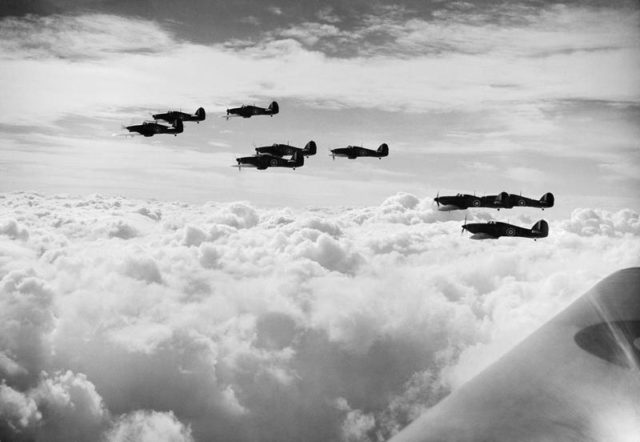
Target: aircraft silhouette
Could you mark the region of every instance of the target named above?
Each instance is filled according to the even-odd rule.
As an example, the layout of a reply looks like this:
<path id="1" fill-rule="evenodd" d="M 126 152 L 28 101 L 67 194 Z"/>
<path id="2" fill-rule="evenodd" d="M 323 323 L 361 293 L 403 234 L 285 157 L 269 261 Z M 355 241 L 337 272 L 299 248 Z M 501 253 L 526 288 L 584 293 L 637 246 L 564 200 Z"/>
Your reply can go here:
<path id="1" fill-rule="evenodd" d="M 196 110 L 195 114 L 190 114 L 179 111 L 168 111 L 165 113 L 161 113 L 152 115 L 155 120 L 163 120 L 173 124 L 179 120 L 183 121 L 194 121 L 198 123 L 206 119 L 206 114 L 205 109 L 201 107 Z"/>
<path id="2" fill-rule="evenodd" d="M 548 236 L 548 224 L 544 219 L 537 222 L 529 229 L 501 222 L 490 221 L 486 223 L 475 223 L 467 224 L 465 218 L 465 223 L 462 227 L 462 231 L 467 230 L 472 234 L 471 239 L 475 239 L 479 240 L 486 239 L 497 239 L 503 236 L 515 236 L 534 239 L 543 238 Z"/>
<path id="3" fill-rule="evenodd" d="M 553 193 L 546 193 L 538 200 L 532 199 L 518 195 L 502 192 L 497 195 L 490 195 L 479 197 L 474 195 L 464 194 L 458 194 L 454 196 L 438 196 L 433 200 L 437 203 L 439 211 L 463 210 L 472 207 L 495 208 L 499 210 L 502 208 L 509 209 L 517 206 L 522 207 L 533 207 L 543 209 L 553 207 L 555 200 Z"/>
<path id="4" fill-rule="evenodd" d="M 279 157 L 285 156 L 292 155 L 296 152 L 300 152 L 302 155 L 307 156 L 315 155 L 317 150 L 316 143 L 312 140 L 307 143 L 303 149 L 285 144 L 279 144 L 275 143 L 270 146 L 256 147 L 255 150 L 257 154 L 262 155 L 267 154 Z"/>
<path id="5" fill-rule="evenodd" d="M 129 132 L 133 132 L 137 133 L 146 137 L 150 137 L 157 134 L 172 134 L 175 136 L 180 133 L 184 131 L 182 120 L 177 120 L 174 125 L 170 126 L 165 125 L 154 122 L 150 122 L 146 121 L 139 125 L 126 126 L 126 128 Z M 128 135 L 134 135 L 132 134 L 125 134 Z"/>
<path id="6" fill-rule="evenodd" d="M 279 113 L 279 106 L 277 102 L 273 101 L 268 107 L 269 108 L 264 108 L 253 105 L 243 105 L 240 107 L 227 109 L 225 117 L 227 120 L 232 117 L 238 117 L 249 118 L 253 116 L 262 115 L 267 115 L 272 116 Z"/>
<path id="7" fill-rule="evenodd" d="M 610 275 L 476 376 L 458 388 L 393 437 L 390 442 L 433 442 L 452 441 L 461 442 L 562 441 L 569 442 L 634 440 L 640 430 L 640 298 L 637 293 L 640 286 L 640 267 L 621 270 Z"/>
<path id="8" fill-rule="evenodd" d="M 295 151 L 290 159 L 286 159 L 272 154 L 257 154 L 252 156 L 236 158 L 237 164 L 233 167 L 238 167 L 239 171 L 243 167 L 254 167 L 259 170 L 263 170 L 272 167 L 285 167 L 295 169 L 304 165 L 304 156 L 301 151 Z"/>
<path id="9" fill-rule="evenodd" d="M 345 157 L 349 159 L 355 159 L 359 157 L 376 157 L 380 159 L 389 155 L 389 149 L 388 144 L 384 143 L 379 146 L 378 150 L 374 150 L 356 146 L 350 146 L 343 148 L 337 148 L 331 150 L 331 155 L 334 160 L 336 156 L 341 157 Z"/>

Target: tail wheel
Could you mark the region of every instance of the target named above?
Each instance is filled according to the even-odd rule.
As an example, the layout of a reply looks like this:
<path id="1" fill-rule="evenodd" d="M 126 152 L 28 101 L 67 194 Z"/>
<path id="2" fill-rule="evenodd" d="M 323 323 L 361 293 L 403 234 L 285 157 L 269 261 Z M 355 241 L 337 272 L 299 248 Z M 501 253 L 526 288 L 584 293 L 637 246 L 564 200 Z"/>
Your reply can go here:
<path id="1" fill-rule="evenodd" d="M 480 200 L 476 199 L 475 198 L 472 202 L 472 205 L 475 207 L 479 207 L 480 205 Z"/>
<path id="2" fill-rule="evenodd" d="M 507 228 L 506 233 L 507 236 L 514 236 L 515 234 L 515 229 L 511 228 Z"/>

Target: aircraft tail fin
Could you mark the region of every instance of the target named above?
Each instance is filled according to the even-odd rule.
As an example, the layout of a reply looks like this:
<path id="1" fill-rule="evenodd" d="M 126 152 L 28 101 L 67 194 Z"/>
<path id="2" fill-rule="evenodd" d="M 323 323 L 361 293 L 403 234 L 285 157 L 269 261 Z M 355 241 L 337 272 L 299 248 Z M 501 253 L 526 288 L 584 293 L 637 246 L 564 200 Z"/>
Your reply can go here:
<path id="1" fill-rule="evenodd" d="M 203 107 L 201 107 L 196 110 L 195 115 L 200 119 L 198 120 L 204 121 L 206 118 L 206 113 Z"/>
<path id="2" fill-rule="evenodd" d="M 377 152 L 383 156 L 387 156 L 389 153 L 389 148 L 387 144 L 386 143 L 382 143 L 377 150 Z"/>
<path id="3" fill-rule="evenodd" d="M 303 153 L 297 150 L 293 153 L 291 160 L 291 162 L 293 162 L 294 167 L 300 167 L 304 165 L 304 157 Z"/>
<path id="4" fill-rule="evenodd" d="M 179 119 L 174 123 L 174 127 L 176 131 L 176 133 L 182 133 L 184 130 L 183 120 Z"/>
<path id="5" fill-rule="evenodd" d="M 532 233 L 539 237 L 543 238 L 548 236 L 549 229 L 548 224 L 545 220 L 539 220 L 539 221 L 535 223 L 532 227 Z"/>
<path id="6" fill-rule="evenodd" d="M 279 112 L 279 106 L 277 102 L 275 101 L 273 101 L 269 106 L 268 108 L 271 112 L 273 114 L 278 114 Z"/>
<path id="7" fill-rule="evenodd" d="M 553 194 L 549 192 L 543 195 L 539 201 L 545 207 L 553 207 L 555 202 L 555 199 Z"/>
<path id="8" fill-rule="evenodd" d="M 310 140 L 305 146 L 303 150 L 304 155 L 310 156 L 311 155 L 315 155 L 317 151 L 317 146 L 315 142 L 316 141 Z"/>
<path id="9" fill-rule="evenodd" d="M 509 195 L 507 192 L 503 191 L 504 192 L 500 192 L 496 197 L 496 202 L 500 204 L 504 204 L 508 203 L 509 199 Z"/>

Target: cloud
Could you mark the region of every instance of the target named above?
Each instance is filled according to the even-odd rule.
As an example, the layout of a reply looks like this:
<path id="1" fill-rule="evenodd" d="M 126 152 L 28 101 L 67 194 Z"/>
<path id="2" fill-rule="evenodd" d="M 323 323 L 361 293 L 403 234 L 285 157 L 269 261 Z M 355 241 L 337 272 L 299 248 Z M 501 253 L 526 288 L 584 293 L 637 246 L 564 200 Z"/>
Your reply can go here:
<path id="1" fill-rule="evenodd" d="M 2 33 L 4 38 L 0 46 L 6 55 L 17 55 L 33 59 L 48 58 L 66 59 L 73 61 L 108 58 L 116 54 L 148 54 L 166 50 L 174 44 L 173 36 L 152 21 L 140 22 L 134 19 L 102 14 L 89 14 L 91 15 L 69 16 L 56 15 L 48 16 L 29 16 L 22 18 L 10 17 L 2 19 Z"/>
<path id="2" fill-rule="evenodd" d="M 526 8 L 506 5 L 485 10 L 438 4 L 426 10 L 369 8 L 355 20 L 345 16 L 358 7 L 326 9 L 328 21 L 314 15 L 242 41 L 240 46 L 230 40 L 212 44 L 197 44 L 178 36 L 174 23 L 98 14 L 9 17 L 0 20 L 1 61 L 0 82 L 7 84 L 0 105 L 0 129 L 6 136 L 0 155 L 0 188 L 72 193 L 80 186 L 90 192 L 194 201 L 246 199 L 254 203 L 276 205 L 280 197 L 301 208 L 310 200 L 325 204 L 374 204 L 381 192 L 442 190 L 444 182 L 472 181 L 479 191 L 519 185 L 524 167 L 527 177 L 541 178 L 557 193 L 612 198 L 611 208 L 627 207 L 634 196 L 636 160 L 638 81 L 638 10 L 571 5 Z M 271 170 L 231 176 L 234 158 L 245 153 L 251 138 L 268 144 L 289 133 L 301 143 L 315 137 L 321 149 L 356 142 L 375 147 L 383 140 L 391 144 L 392 155 L 374 167 L 382 179 L 369 180 L 371 162 L 328 162 L 325 154 L 310 158 L 305 167 L 289 174 Z M 190 126 L 183 136 L 132 140 L 109 136 L 126 121 L 137 122 L 154 112 L 171 108 L 194 109 L 202 104 L 210 116 L 204 124 Z M 277 97 L 284 112 L 275 119 L 251 119 L 251 135 L 237 126 L 246 123 L 212 118 L 234 103 L 265 103 Z M 125 238 L 139 234 L 137 224 L 113 225 L 111 234 Z M 591 173 L 607 176 L 596 187 Z M 357 49 L 334 53 L 330 47 Z M 470 170 L 461 170 L 461 162 L 471 162 Z M 505 174 L 486 173 L 491 166 Z"/>
<path id="3" fill-rule="evenodd" d="M 516 7 L 506 24 L 491 23 L 486 16 L 444 11 L 428 19 L 392 13 L 368 16 L 361 28 L 345 30 L 335 24 L 308 22 L 267 33 L 262 40 L 237 48 L 222 44 L 205 46 L 178 40 L 171 32 L 154 22 L 100 14 L 2 19 L 0 27 L 4 68 L 0 80 L 13 86 L 2 102 L 4 124 L 32 124 L 34 120 L 54 121 L 63 114 L 115 117 L 125 109 L 191 102 L 197 97 L 209 108 L 220 108 L 238 97 L 276 96 L 304 101 L 308 106 L 337 108 L 356 107 L 417 112 L 452 110 L 478 111 L 510 104 L 512 111 L 524 103 L 540 104 L 562 99 L 592 99 L 616 101 L 637 101 L 640 93 L 637 86 L 637 11 L 556 6 L 540 9 L 527 9 L 523 19 L 515 19 L 523 12 Z M 362 49 L 343 58 L 332 57 L 331 48 L 341 49 L 349 45 Z M 162 100 L 147 91 L 163 89 Z"/>
<path id="4" fill-rule="evenodd" d="M 135 412 L 120 418 L 113 429 L 108 434 L 106 440 L 109 442 L 124 442 L 134 440 L 144 442 L 158 441 L 161 442 L 190 442 L 194 440 L 189 429 L 176 419 L 172 412 Z"/>
<path id="5" fill-rule="evenodd" d="M 565 230 L 585 236 L 603 235 L 612 236 L 622 236 L 626 234 L 638 235 L 640 231 L 640 219 L 637 212 L 630 210 L 624 210 L 612 213 L 596 209 L 577 209 L 572 212 L 571 219 L 562 223 Z"/>
<path id="6" fill-rule="evenodd" d="M 437 213 L 430 199 L 404 193 L 391 196 L 377 206 L 339 210 L 275 208 L 263 209 L 241 202 L 201 205 L 92 196 L 81 198 L 23 193 L 3 195 L 7 228 L 0 238 L 0 370 L 1 382 L 0 432 L 8 439 L 36 437 L 46 429 L 49 440 L 94 440 L 98 434 L 109 440 L 166 436 L 170 440 L 254 440 L 259 437 L 280 440 L 381 440 L 387 438 L 505 352 L 604 275 L 620 267 L 637 265 L 640 250 L 637 212 L 578 209 L 569 219 L 551 222 L 550 237 L 538 242 L 510 239 L 477 243 L 459 235 L 462 214 Z M 136 235 L 112 235 L 112 226 L 134 226 Z"/>

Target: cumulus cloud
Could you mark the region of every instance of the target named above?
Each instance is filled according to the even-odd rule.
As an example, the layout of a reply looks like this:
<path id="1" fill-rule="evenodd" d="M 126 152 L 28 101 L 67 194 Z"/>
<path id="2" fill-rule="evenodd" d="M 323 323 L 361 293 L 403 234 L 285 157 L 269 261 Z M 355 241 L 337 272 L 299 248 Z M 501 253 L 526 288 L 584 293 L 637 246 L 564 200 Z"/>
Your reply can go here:
<path id="1" fill-rule="evenodd" d="M 638 213 L 629 209 L 623 210 L 613 213 L 596 209 L 576 209 L 571 213 L 571 218 L 563 223 L 563 227 L 568 231 L 584 236 L 604 235 L 611 236 L 619 236 L 628 233 L 635 235 L 640 234 L 640 219 Z"/>
<path id="2" fill-rule="evenodd" d="M 163 442 L 191 442 L 194 440 L 191 434 L 191 430 L 176 419 L 172 412 L 135 412 L 122 417 L 118 421 L 115 426 L 108 434 L 106 440 L 110 442 L 125 442 L 133 440 L 143 442 L 150 442 L 154 441 Z"/>
<path id="3" fill-rule="evenodd" d="M 576 210 L 569 219 L 550 222 L 550 237 L 537 242 L 513 238 L 478 243 L 459 234 L 464 214 L 437 212 L 429 198 L 403 193 L 391 196 L 375 207 L 332 209 L 257 208 L 247 203 L 208 203 L 201 205 L 92 196 L 83 197 L 3 194 L 4 217 L 0 239 L 0 435 L 9 439 L 46 440 L 95 440 L 97 434 L 107 440 L 310 440 L 383 441 L 493 361 L 605 275 L 621 267 L 639 265 L 640 235 L 637 211 Z M 516 221 L 526 225 L 534 221 L 523 215 Z M 488 218 L 480 211 L 473 219 Z"/>

